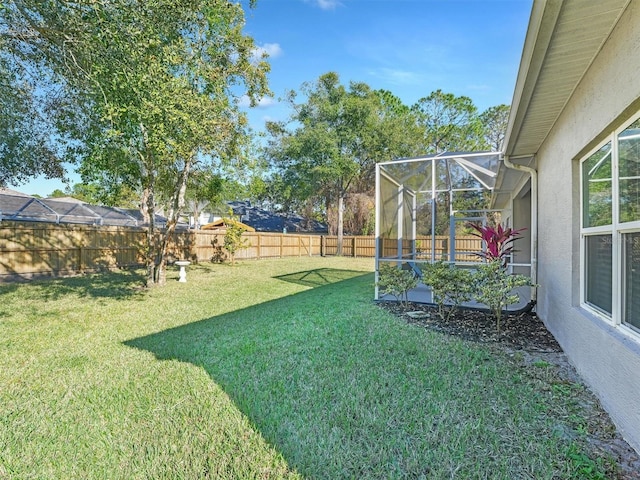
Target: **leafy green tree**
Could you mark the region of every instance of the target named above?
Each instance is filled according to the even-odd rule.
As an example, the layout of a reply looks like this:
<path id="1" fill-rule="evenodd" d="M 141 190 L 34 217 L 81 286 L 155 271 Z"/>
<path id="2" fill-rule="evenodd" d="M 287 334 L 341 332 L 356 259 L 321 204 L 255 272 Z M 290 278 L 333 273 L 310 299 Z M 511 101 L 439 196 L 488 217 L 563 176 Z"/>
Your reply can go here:
<path id="1" fill-rule="evenodd" d="M 245 137 L 246 118 L 239 110 L 236 98 L 246 93 L 253 102 L 267 93 L 266 76 L 269 67 L 263 58 L 256 58 L 254 41 L 242 33 L 244 13 L 240 4 L 221 0 L 152 0 L 133 5 L 128 0 L 94 1 L 75 3 L 61 1 L 15 0 L 7 3 L 0 12 L 2 24 L 12 25 L 6 48 L 30 68 L 45 68 L 64 92 L 64 101 L 55 110 L 58 129 L 76 139 L 77 153 L 83 160 L 82 173 L 84 180 L 103 179 L 126 184 L 142 193 L 145 213 L 150 225 L 147 240 L 147 281 L 149 285 L 165 283 L 166 258 L 168 243 L 184 204 L 188 179 L 191 171 L 205 163 L 220 162 L 236 157 Z M 167 224 L 162 235 L 156 235 L 155 215 L 158 204 L 165 204 Z"/>
<path id="2" fill-rule="evenodd" d="M 446 93 L 441 90 L 436 90 L 426 97 L 421 98 L 418 102 L 411 107 L 423 132 L 422 147 L 422 154 L 436 154 L 451 151 L 472 151 L 480 149 L 484 144 L 483 127 L 477 112 L 477 108 L 469 97 L 463 96 L 456 97 L 453 93 Z"/>
<path id="3" fill-rule="evenodd" d="M 187 210 L 193 217 L 196 223 L 196 227 L 198 227 L 197 223 L 201 212 L 207 207 L 212 208 L 220 204 L 222 199 L 222 193 L 224 181 L 222 177 L 209 171 L 194 171 L 189 179 L 186 195 L 186 204 Z"/>
<path id="4" fill-rule="evenodd" d="M 60 198 L 68 196 L 66 195 L 68 194 L 64 191 L 60 189 L 54 189 L 48 197 L 49 198 Z"/>
<path id="5" fill-rule="evenodd" d="M 508 105 L 501 104 L 496 106 L 491 107 L 481 113 L 479 118 L 484 130 L 484 140 L 487 147 L 492 151 L 498 152 L 502 151 L 504 141 L 508 124 L 510 109 Z"/>
<path id="6" fill-rule="evenodd" d="M 270 136 L 266 154 L 277 171 L 274 182 L 285 206 L 294 205 L 300 208 L 314 198 L 323 198 L 318 204 L 323 206 L 325 213 L 335 208 L 338 242 L 338 254 L 342 253 L 345 199 L 350 192 L 357 191 L 357 185 L 367 183 L 371 186 L 376 161 L 389 160 L 406 152 L 400 121 L 410 110 L 400 108 L 398 100 L 388 93 L 374 91 L 366 84 L 359 82 L 351 82 L 348 88 L 340 84 L 338 74 L 330 72 L 319 77 L 316 82 L 303 84 L 300 93 L 290 92 L 288 100 L 293 112 L 288 122 L 266 124 Z M 298 102 L 298 97 L 303 97 L 303 101 Z"/>
<path id="7" fill-rule="evenodd" d="M 60 192 L 60 196 L 69 196 L 91 205 L 104 205 L 108 206 L 132 209 L 140 208 L 140 195 L 128 185 L 124 184 L 109 186 L 95 182 L 88 183 L 80 182 L 67 187 L 64 192 Z M 59 191 L 56 191 L 49 196 L 52 196 Z"/>
<path id="8" fill-rule="evenodd" d="M 0 5 L 0 188 L 10 184 L 16 184 L 26 181 L 28 178 L 42 174 L 49 178 L 61 178 L 65 175 L 62 164 L 61 145 L 56 148 L 49 134 L 54 128 L 38 107 L 39 102 L 43 102 L 43 95 L 38 96 L 30 77 L 26 76 L 5 49 L 6 38 L 1 34 L 11 28 L 3 19 Z"/>

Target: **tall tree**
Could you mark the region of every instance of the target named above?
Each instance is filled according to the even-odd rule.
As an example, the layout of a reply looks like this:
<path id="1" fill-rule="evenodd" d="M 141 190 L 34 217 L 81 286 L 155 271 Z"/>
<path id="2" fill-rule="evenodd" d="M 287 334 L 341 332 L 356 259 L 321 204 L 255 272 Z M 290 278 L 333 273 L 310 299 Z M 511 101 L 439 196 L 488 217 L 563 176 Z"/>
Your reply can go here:
<path id="1" fill-rule="evenodd" d="M 15 184 L 25 181 L 29 178 L 42 174 L 49 178 L 62 178 L 64 174 L 62 163 L 61 147 L 57 148 L 49 135 L 53 127 L 45 116 L 42 108 L 38 108 L 37 95 L 33 82 L 22 74 L 20 67 L 3 48 L 5 41 L 3 34 L 9 26 L 0 23 L 0 188 L 10 183 Z M 39 98 L 47 98 L 40 94 Z"/>
<path id="2" fill-rule="evenodd" d="M 266 76 L 269 67 L 262 57 L 256 59 L 254 40 L 243 34 L 244 14 L 241 5 L 223 0 L 87 0 L 82 3 L 65 1 L 13 0 L 0 11 L 3 23 L 10 26 L 6 39 L 11 53 L 27 65 L 46 66 L 74 103 L 64 102 L 56 111 L 59 129 L 78 139 L 78 154 L 83 158 L 83 177 L 102 176 L 126 182 L 143 193 L 145 212 L 149 221 L 147 258 L 148 284 L 164 284 L 167 246 L 184 204 L 188 178 L 194 166 L 207 162 L 216 162 L 233 157 L 243 142 L 246 120 L 235 99 L 246 93 L 253 102 L 267 93 Z M 167 224 L 160 241 L 156 241 L 155 213 L 159 197 L 167 203 Z"/>
<path id="3" fill-rule="evenodd" d="M 271 135 L 267 154 L 278 171 L 277 182 L 283 189 L 284 199 L 296 200 L 302 205 L 308 204 L 311 199 L 320 195 L 324 198 L 325 213 L 335 207 L 337 219 L 338 254 L 342 254 L 342 243 L 344 231 L 344 209 L 346 196 L 357 183 L 366 178 L 372 179 L 375 161 L 389 160 L 406 150 L 398 139 L 403 138 L 397 122 L 399 109 L 392 108 L 393 102 L 398 100 L 388 93 L 374 91 L 365 83 L 351 82 L 348 89 L 340 84 L 338 74 L 330 72 L 319 77 L 316 82 L 303 84 L 300 93 L 291 92 L 288 99 L 293 112 L 288 123 L 268 123 L 267 128 Z"/>
<path id="4" fill-rule="evenodd" d="M 423 153 L 436 154 L 448 151 L 472 151 L 480 149 L 484 144 L 482 123 L 479 118 L 476 107 L 470 97 L 462 96 L 457 97 L 453 94 L 446 93 L 441 90 L 436 90 L 426 97 L 421 98 L 417 103 L 412 106 L 412 111 L 416 114 L 418 124 L 422 129 L 424 135 L 423 140 Z"/>
<path id="5" fill-rule="evenodd" d="M 502 151 L 504 141 L 508 124 L 510 109 L 508 105 L 501 104 L 489 108 L 480 114 L 480 120 L 484 129 L 484 138 L 487 145 L 492 151 L 498 152 Z"/>

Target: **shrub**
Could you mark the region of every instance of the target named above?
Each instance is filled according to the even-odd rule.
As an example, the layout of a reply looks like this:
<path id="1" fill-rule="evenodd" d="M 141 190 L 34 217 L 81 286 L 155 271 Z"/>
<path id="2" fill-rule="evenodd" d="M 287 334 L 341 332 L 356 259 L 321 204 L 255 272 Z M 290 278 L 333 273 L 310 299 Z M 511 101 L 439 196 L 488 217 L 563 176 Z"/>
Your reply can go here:
<path id="1" fill-rule="evenodd" d="M 245 229 L 232 220 L 225 222 L 227 224 L 223 247 L 229 255 L 232 265 L 235 265 L 235 256 L 238 250 L 249 248 L 247 240 L 242 238 L 242 234 L 244 233 Z"/>
<path id="2" fill-rule="evenodd" d="M 382 263 L 379 268 L 379 272 L 377 285 L 383 292 L 394 296 L 400 303 L 403 308 L 407 308 L 408 304 L 408 291 L 416 287 L 419 281 L 411 270 L 404 270 L 398 266 L 393 265 L 389 263 Z"/>
<path id="3" fill-rule="evenodd" d="M 474 290 L 474 296 L 477 301 L 483 303 L 488 306 L 493 313 L 496 319 L 498 332 L 500 332 L 502 311 L 508 306 L 518 302 L 520 296 L 516 293 L 512 293 L 513 289 L 522 286 L 532 286 L 530 278 L 523 275 L 510 275 L 503 266 L 502 260 L 496 259 L 485 263 L 479 264 L 476 271 L 473 276 Z"/>
<path id="4" fill-rule="evenodd" d="M 461 304 L 470 300 L 473 296 L 473 292 L 472 277 L 470 271 L 456 267 L 445 262 L 441 261 L 435 263 L 426 265 L 423 269 L 423 282 L 432 288 L 433 301 L 438 306 L 438 315 L 444 320 L 449 320 L 450 316 L 456 311 Z"/>

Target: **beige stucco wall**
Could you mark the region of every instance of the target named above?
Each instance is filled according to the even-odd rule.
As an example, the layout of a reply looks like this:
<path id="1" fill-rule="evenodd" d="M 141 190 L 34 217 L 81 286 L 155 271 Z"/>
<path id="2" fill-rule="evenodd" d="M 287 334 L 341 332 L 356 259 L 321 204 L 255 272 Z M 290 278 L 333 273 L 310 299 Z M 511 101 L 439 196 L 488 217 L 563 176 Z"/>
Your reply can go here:
<path id="1" fill-rule="evenodd" d="M 632 2 L 599 55 L 574 93 L 556 124 L 537 155 L 537 163 L 539 174 L 539 228 L 538 313 L 559 342 L 576 368 L 599 398 L 626 439 L 636 450 L 640 450 L 640 336 L 633 337 L 590 314 L 580 307 L 580 192 L 578 160 L 613 128 L 617 127 L 640 107 L 640 2 Z"/>
<path id="2" fill-rule="evenodd" d="M 527 182 L 522 189 L 515 197 L 512 202 L 513 207 L 513 229 L 523 229 L 518 236 L 520 237 L 514 244 L 514 250 L 513 259 L 514 263 L 521 263 L 525 264 L 531 262 L 531 195 L 530 182 Z M 528 275 L 530 271 L 523 272 Z"/>

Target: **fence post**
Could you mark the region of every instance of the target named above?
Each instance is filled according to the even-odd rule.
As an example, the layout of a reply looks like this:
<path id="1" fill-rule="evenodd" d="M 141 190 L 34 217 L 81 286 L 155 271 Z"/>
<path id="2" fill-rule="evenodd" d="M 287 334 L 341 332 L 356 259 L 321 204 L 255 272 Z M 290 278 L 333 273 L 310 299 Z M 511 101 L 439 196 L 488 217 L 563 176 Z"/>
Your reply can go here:
<path id="1" fill-rule="evenodd" d="M 257 235 L 257 258 L 260 259 L 261 259 L 262 255 L 261 254 L 261 246 L 262 242 L 261 241 L 262 235 L 263 234 L 259 233 Z"/>
<path id="2" fill-rule="evenodd" d="M 284 242 L 284 234 L 281 233 L 280 236 L 280 258 L 284 257 L 283 256 Z"/>
<path id="3" fill-rule="evenodd" d="M 325 256 L 325 237 L 323 234 L 320 238 L 321 242 L 320 243 L 320 256 L 323 257 Z"/>
<path id="4" fill-rule="evenodd" d="M 356 253 L 357 244 L 356 240 L 357 238 L 355 235 L 352 239 L 352 255 L 354 258 L 357 257 L 357 251 Z"/>

